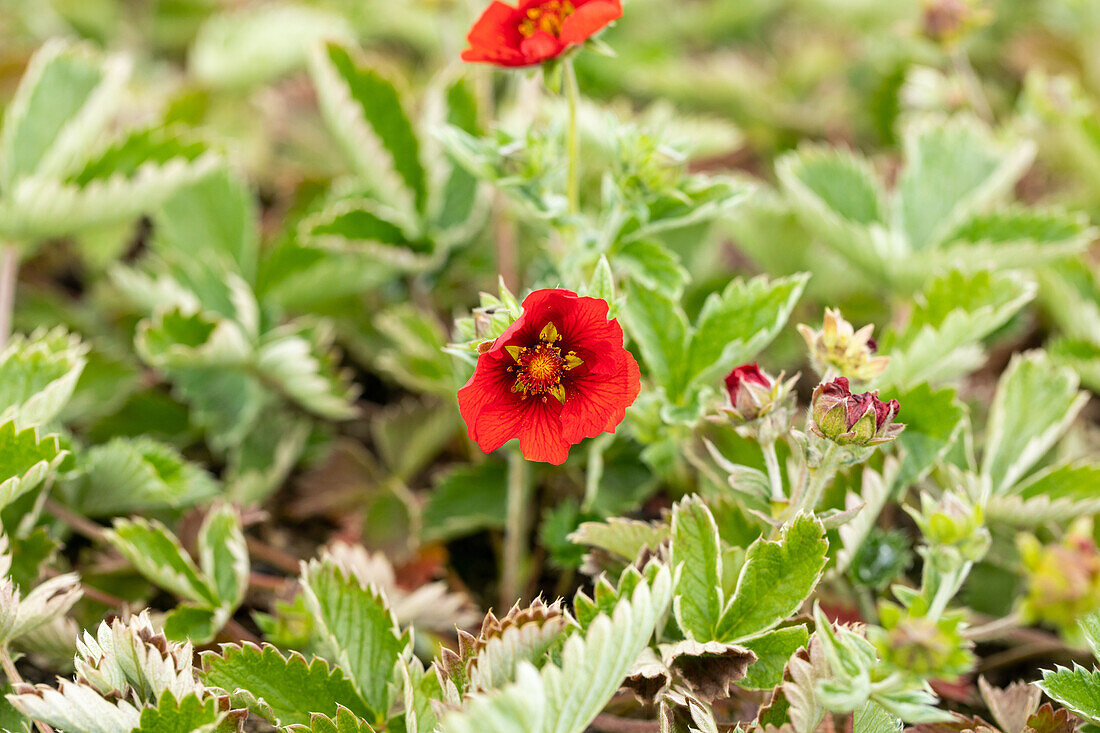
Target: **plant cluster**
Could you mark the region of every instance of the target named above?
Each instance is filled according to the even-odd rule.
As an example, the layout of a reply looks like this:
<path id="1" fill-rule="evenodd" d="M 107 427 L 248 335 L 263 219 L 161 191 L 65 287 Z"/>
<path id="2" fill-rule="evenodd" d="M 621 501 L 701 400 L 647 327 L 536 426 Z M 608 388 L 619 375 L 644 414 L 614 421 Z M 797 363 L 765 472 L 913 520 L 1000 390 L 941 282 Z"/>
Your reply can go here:
<path id="1" fill-rule="evenodd" d="M 277 2 L 13 0 L 0 13 L 0 729 L 12 733 L 532 733 L 659 731 L 663 733 L 1094 733 L 1100 726 L 1100 433 L 1090 392 L 1100 390 L 1100 279 L 1092 220 L 1100 211 L 1100 72 L 1094 46 L 1100 16 L 1089 2 L 753 0 L 741 3 L 596 0 Z"/>

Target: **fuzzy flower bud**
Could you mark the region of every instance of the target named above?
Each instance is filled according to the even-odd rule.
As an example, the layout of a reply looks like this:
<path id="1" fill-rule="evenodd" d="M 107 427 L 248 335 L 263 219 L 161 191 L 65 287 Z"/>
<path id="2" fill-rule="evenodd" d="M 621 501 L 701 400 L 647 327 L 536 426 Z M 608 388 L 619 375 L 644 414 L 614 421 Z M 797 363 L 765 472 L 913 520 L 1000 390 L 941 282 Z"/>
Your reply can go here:
<path id="1" fill-rule="evenodd" d="M 922 494 L 920 510 L 907 506 L 906 511 L 911 515 L 930 546 L 937 547 L 952 547 L 958 550 L 963 560 L 974 562 L 981 560 L 987 552 L 991 541 L 989 532 L 984 526 L 984 513 L 980 505 L 972 503 L 956 493 L 945 493 L 938 501 L 928 494 Z"/>
<path id="2" fill-rule="evenodd" d="M 761 371 L 757 363 L 738 366 L 725 377 L 725 384 L 729 399 L 729 407 L 724 410 L 736 419 L 744 421 L 754 420 L 768 412 L 774 403 L 773 387 L 776 383 L 770 376 Z"/>
<path id="3" fill-rule="evenodd" d="M 841 377 L 831 382 L 818 385 L 813 392 L 811 409 L 812 417 L 811 431 L 820 437 L 831 440 L 842 446 L 872 446 L 893 441 L 905 426 L 893 422 L 901 407 L 895 398 L 886 403 L 879 399 L 877 392 L 854 394 L 850 391 L 848 379 Z"/>
<path id="4" fill-rule="evenodd" d="M 882 374 L 889 362 L 889 356 L 875 356 L 877 344 L 871 335 L 874 327 L 870 323 L 857 331 L 835 309 L 826 309 L 823 326 L 819 332 L 804 324 L 797 326 L 807 344 L 813 365 L 818 374 L 823 376 L 830 373 L 837 373 L 850 379 L 868 381 Z"/>

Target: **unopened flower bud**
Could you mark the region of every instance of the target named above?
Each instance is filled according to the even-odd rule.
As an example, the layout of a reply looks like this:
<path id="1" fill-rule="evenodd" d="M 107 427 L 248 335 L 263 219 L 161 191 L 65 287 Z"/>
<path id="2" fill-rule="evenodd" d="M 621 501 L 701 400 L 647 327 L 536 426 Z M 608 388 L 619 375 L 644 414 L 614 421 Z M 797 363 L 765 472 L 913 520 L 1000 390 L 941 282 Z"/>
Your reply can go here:
<path id="1" fill-rule="evenodd" d="M 936 43 L 947 46 L 952 45 L 967 33 L 991 21 L 991 14 L 987 8 L 980 7 L 974 0 L 926 0 L 923 9 L 922 29 L 925 36 Z"/>
<path id="2" fill-rule="evenodd" d="M 882 374 L 889 362 L 889 357 L 875 355 L 877 344 L 871 335 L 874 327 L 870 323 L 857 331 L 835 309 L 826 309 L 822 330 L 817 331 L 801 323 L 798 328 L 807 344 L 812 362 L 819 375 L 839 374 L 850 379 L 868 381 Z"/>
<path id="3" fill-rule="evenodd" d="M 738 366 L 725 377 L 725 384 L 729 399 L 729 407 L 724 409 L 732 416 L 742 421 L 752 421 L 766 413 L 774 405 L 773 392 L 774 380 L 760 369 L 757 363 Z"/>
<path id="4" fill-rule="evenodd" d="M 893 422 L 901 407 L 896 399 L 885 402 L 878 398 L 878 392 L 854 394 L 850 391 L 848 379 L 841 377 L 831 382 L 818 385 L 813 394 L 811 407 L 812 417 L 811 431 L 820 437 L 831 440 L 842 446 L 872 446 L 892 441 L 904 429 L 904 425 Z"/>
<path id="5" fill-rule="evenodd" d="M 946 493 L 938 500 L 927 494 L 921 494 L 921 509 L 907 507 L 907 511 L 914 519 L 929 545 L 934 546 L 949 546 L 957 549 L 965 561 L 976 562 L 981 560 L 987 552 L 991 541 L 989 532 L 984 526 L 984 514 L 981 506 L 970 502 L 957 493 Z"/>

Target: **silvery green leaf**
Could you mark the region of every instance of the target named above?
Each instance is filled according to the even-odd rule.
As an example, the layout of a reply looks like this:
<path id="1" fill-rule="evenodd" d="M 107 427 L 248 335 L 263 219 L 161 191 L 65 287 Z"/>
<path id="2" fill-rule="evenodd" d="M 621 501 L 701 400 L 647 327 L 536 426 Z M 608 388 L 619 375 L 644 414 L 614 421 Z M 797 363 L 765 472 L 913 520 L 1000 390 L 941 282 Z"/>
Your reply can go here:
<path id="1" fill-rule="evenodd" d="M 276 391 L 292 400 L 307 411 L 327 419 L 338 420 L 350 419 L 359 413 L 353 402 L 358 392 L 347 372 L 338 369 L 331 345 L 331 331 L 321 327 L 306 327 L 299 324 L 287 324 L 264 334 L 256 354 L 255 368 L 267 383 L 273 386 Z"/>
<path id="2" fill-rule="evenodd" d="M 126 619 L 116 618 L 109 622 L 101 622 L 94 636 L 87 631 L 77 641 L 76 672 L 82 683 L 90 686 L 103 696 L 127 698 L 153 703 L 167 690 L 180 699 L 189 694 L 202 694 L 202 688 L 195 678 L 193 668 L 193 651 L 190 643 L 178 643 L 167 640 L 161 630 L 152 624 L 147 610 Z"/>
<path id="3" fill-rule="evenodd" d="M 234 608 L 240 605 L 248 588 L 250 565 L 249 555 L 239 516 L 236 510 L 227 504 L 219 502 L 214 505 L 207 514 L 200 528 L 198 538 L 198 552 L 201 569 L 223 606 Z"/>
<path id="4" fill-rule="evenodd" d="M 670 538 L 670 529 L 666 523 L 654 523 L 618 517 L 612 517 L 602 522 L 584 522 L 568 537 L 572 542 L 604 550 L 632 563 L 638 556 L 644 547 L 654 550 L 663 542 Z"/>
<path id="5" fill-rule="evenodd" d="M 923 382 L 935 383 L 967 373 L 981 365 L 985 357 L 980 341 L 1002 325 L 1034 297 L 1036 288 L 1033 283 L 1013 273 L 992 273 L 984 272 L 966 275 L 953 270 L 928 283 L 923 292 L 917 298 L 917 304 L 906 330 L 893 341 L 884 343 L 883 348 L 890 356 L 890 364 L 876 383 L 906 389 Z"/>
<path id="6" fill-rule="evenodd" d="M 309 48 L 325 39 L 352 39 L 353 32 L 344 16 L 315 7 L 277 2 L 253 7 L 243 7 L 211 15 L 199 29 L 189 50 L 188 67 L 200 82 L 216 87 L 235 88 L 249 87 L 273 80 L 304 65 Z"/>
<path id="7" fill-rule="evenodd" d="M 160 204 L 155 215 L 156 235 L 152 240 L 154 247 L 176 262 L 201 261 L 208 267 L 218 264 L 220 273 L 232 272 L 248 283 L 255 282 L 259 247 L 259 215 L 255 196 L 247 184 L 226 168 L 220 168 L 181 184 Z"/>
<path id="8" fill-rule="evenodd" d="M 981 472 L 994 495 L 1005 494 L 1060 439 L 1089 398 L 1087 393 L 1078 391 L 1079 380 L 1071 369 L 1055 367 L 1044 352 L 1032 352 L 1025 355 L 1015 355 L 1000 379 L 990 412 Z"/>
<path id="9" fill-rule="evenodd" d="M 140 323 L 135 338 L 135 347 L 140 357 L 151 366 L 163 369 L 181 368 L 186 369 L 216 367 L 222 369 L 244 366 L 253 358 L 254 346 L 239 323 L 210 312 L 199 311 L 189 312 L 175 308 L 158 313 Z"/>
<path id="10" fill-rule="evenodd" d="M 13 641 L 64 614 L 81 598 L 82 592 L 78 574 L 66 573 L 49 579 L 26 592 L 16 588 L 9 577 L 0 580 L 0 644 L 7 646 Z"/>
<path id="11" fill-rule="evenodd" d="M 386 716 L 392 702 L 389 689 L 390 682 L 394 677 L 397 663 L 411 640 L 402 634 L 385 600 L 374 586 L 366 585 L 330 562 L 313 561 L 303 567 L 301 582 L 307 604 L 316 619 L 319 631 L 326 647 L 339 667 L 348 674 L 371 711 L 379 718 Z"/>
<path id="12" fill-rule="evenodd" d="M 179 186 L 199 178 L 221 165 L 219 158 L 213 153 L 207 153 L 193 161 L 182 158 L 174 158 L 162 164 L 148 162 L 136 168 L 132 175 L 118 173 L 80 185 L 39 177 L 20 179 L 0 202 L 0 233 L 22 239 L 39 239 L 68 235 L 81 230 L 134 219 L 144 213 L 151 212 Z"/>
<path id="13" fill-rule="evenodd" d="M 734 591 L 724 606 L 715 636 L 722 641 L 737 641 L 774 628 L 801 607 L 816 585 L 826 562 L 828 543 L 821 522 L 812 517 L 800 515 L 786 525 L 776 542 L 760 538 L 749 547 Z"/>
<path id="14" fill-rule="evenodd" d="M 60 679 L 58 689 L 43 685 L 19 687 L 8 699 L 17 709 L 29 718 L 43 722 L 67 733 L 118 733 L 130 731 L 140 723 L 140 712 L 126 700 L 109 701 L 87 686 Z"/>
<path id="15" fill-rule="evenodd" d="M 87 347 L 78 338 L 59 327 L 50 331 L 38 330 L 28 336 L 14 335 L 0 355 L 0 420 L 14 420 L 19 427 L 48 423 L 60 413 L 71 396 L 86 362 Z"/>
<path id="16" fill-rule="evenodd" d="M 414 126 L 407 116 L 400 94 L 393 83 L 374 70 L 365 66 L 350 48 L 333 42 L 317 45 L 309 59 L 309 66 L 322 112 L 335 137 L 344 148 L 357 174 L 365 180 L 377 196 L 402 212 L 423 212 L 426 201 L 426 176 L 420 157 L 420 143 Z"/>
<path id="17" fill-rule="evenodd" d="M 898 195 L 894 214 L 912 250 L 917 251 L 943 244 L 945 237 L 972 215 L 982 210 L 1009 191 L 1031 162 L 1036 148 L 1029 142 L 997 139 L 989 129 L 974 118 L 960 116 L 946 121 L 932 119 L 920 120 L 906 127 L 903 133 L 906 165 L 898 181 Z"/>
<path id="18" fill-rule="evenodd" d="M 0 139 L 0 176 L 9 195 L 17 181 L 37 174 L 47 178 L 58 178 L 71 168 L 74 158 L 92 142 L 108 121 L 128 75 L 128 65 L 119 58 L 104 59 L 89 45 L 60 40 L 54 40 L 43 45 L 33 57 L 5 114 Z"/>
<path id="19" fill-rule="evenodd" d="M 219 600 L 209 581 L 199 570 L 174 534 L 158 521 L 138 517 L 131 520 L 117 519 L 112 530 L 107 531 L 107 539 L 142 575 L 155 584 L 181 597 L 206 607 L 215 607 L 219 605 Z"/>
<path id="20" fill-rule="evenodd" d="M 681 630 L 691 639 L 703 642 L 718 638 L 716 632 L 724 605 L 722 586 L 722 553 L 718 529 L 712 514 L 699 497 L 691 496 L 673 506 L 671 522 L 670 564 L 674 567 L 681 566 L 681 572 L 676 586 L 673 610 Z"/>
<path id="21" fill-rule="evenodd" d="M 471 698 L 460 710 L 449 713 L 442 719 L 440 727 L 444 733 L 482 733 L 486 731 L 540 733 L 582 733 L 611 698 L 644 648 L 648 646 L 657 624 L 667 611 L 672 595 L 672 575 L 667 567 L 661 567 L 651 580 L 639 582 L 630 595 L 619 600 L 610 615 L 601 613 L 592 620 L 583 634 L 575 634 L 566 641 L 559 664 L 547 663 L 540 671 L 523 662 L 518 666 L 515 682 L 501 689 Z"/>
<path id="22" fill-rule="evenodd" d="M 699 383 L 712 381 L 734 365 L 748 362 L 774 338 L 785 323 L 801 295 L 809 277 L 806 273 L 772 280 L 759 276 L 746 282 L 738 278 L 731 282 L 721 294 L 713 294 L 705 301 L 696 324 L 687 355 L 689 379 Z"/>

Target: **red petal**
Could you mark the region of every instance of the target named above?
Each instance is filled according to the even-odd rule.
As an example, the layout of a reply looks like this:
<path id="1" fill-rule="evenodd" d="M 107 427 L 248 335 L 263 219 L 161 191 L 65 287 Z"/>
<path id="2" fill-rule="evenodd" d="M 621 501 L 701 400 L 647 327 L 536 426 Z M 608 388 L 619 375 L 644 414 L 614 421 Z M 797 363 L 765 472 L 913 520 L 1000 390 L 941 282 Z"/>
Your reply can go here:
<path id="1" fill-rule="evenodd" d="M 467 36 L 469 47 L 461 53 L 463 60 L 473 62 L 486 62 L 509 66 L 523 65 L 527 63 L 519 49 L 522 37 L 518 29 L 521 11 L 498 0 L 494 0 L 486 9 L 474 24 Z"/>
<path id="2" fill-rule="evenodd" d="M 527 460 L 545 462 L 557 465 L 563 464 L 568 457 L 569 449 L 572 443 L 563 436 L 562 424 L 558 415 L 561 411 L 561 404 L 551 398 L 545 403 L 536 399 L 525 400 L 525 408 L 520 439 L 520 448 L 523 455 Z"/>
<path id="3" fill-rule="evenodd" d="M 565 46 L 559 39 L 552 34 L 545 31 L 538 31 L 532 35 L 522 40 L 518 46 L 527 64 L 536 64 L 558 55 L 564 50 Z"/>
<path id="4" fill-rule="evenodd" d="M 640 371 L 637 363 L 631 354 L 620 346 L 618 355 L 616 372 L 611 375 L 586 375 L 570 380 L 569 395 L 560 414 L 564 438 L 575 444 L 585 438 L 593 438 L 604 432 L 613 432 L 624 417 L 626 409 L 635 401 L 640 390 Z"/>
<path id="5" fill-rule="evenodd" d="M 575 9 L 577 10 L 567 17 L 562 25 L 560 40 L 566 45 L 580 44 L 613 21 L 622 16 L 622 9 L 620 0 L 592 0 Z"/>

